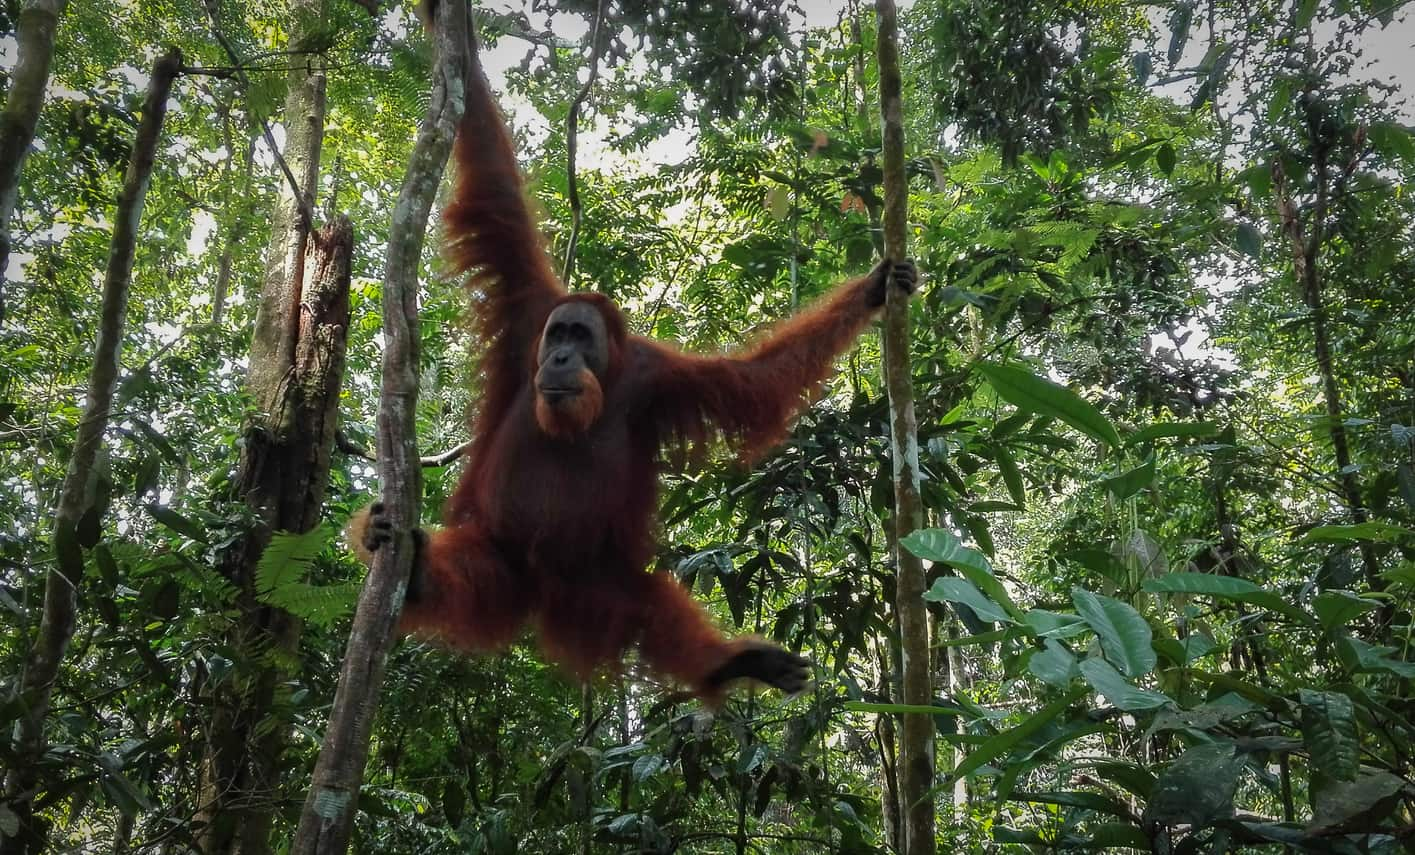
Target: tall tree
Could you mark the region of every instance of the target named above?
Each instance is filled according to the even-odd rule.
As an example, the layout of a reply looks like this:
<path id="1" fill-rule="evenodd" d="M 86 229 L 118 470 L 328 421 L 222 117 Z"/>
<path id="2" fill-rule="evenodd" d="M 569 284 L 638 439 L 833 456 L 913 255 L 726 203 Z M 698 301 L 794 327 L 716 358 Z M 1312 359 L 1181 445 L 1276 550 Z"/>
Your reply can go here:
<path id="1" fill-rule="evenodd" d="M 895 611 L 899 622 L 903 704 L 930 705 L 933 697 L 929 620 L 923 597 L 927 584 L 921 560 L 901 545 L 905 537 L 923 525 L 923 511 L 919 475 L 919 453 L 910 361 L 910 328 L 907 301 L 890 289 L 884 316 L 885 375 L 890 404 L 890 437 L 894 469 L 895 535 L 897 570 Z M 893 0 L 879 0 L 877 44 L 882 122 L 885 257 L 900 259 L 907 256 L 907 185 L 904 160 L 902 86 L 898 49 L 897 14 Z M 905 713 L 899 738 L 899 796 L 903 811 L 901 851 L 909 855 L 927 855 L 934 852 L 934 809 L 932 792 L 934 763 L 934 722 L 929 714 Z"/>
<path id="2" fill-rule="evenodd" d="M 20 822 L 15 834 L 0 833 L 0 854 L 15 855 L 45 851 L 47 826 L 33 814 L 41 759 L 46 749 L 45 724 L 58 671 L 76 628 L 77 594 L 84 575 L 84 550 L 97 544 L 103 507 L 96 495 L 99 461 L 110 416 L 118 372 L 138 234 L 172 86 L 182 66 L 182 55 L 174 47 L 157 61 L 152 71 L 117 208 L 103 286 L 99 323 L 85 404 L 55 512 L 53 540 L 55 567 L 48 573 L 41 621 L 18 688 L 23 712 L 18 722 L 17 735 L 19 754 L 5 781 L 5 796 Z"/>
<path id="3" fill-rule="evenodd" d="M 7 272 L 12 242 L 10 223 L 17 202 L 21 169 L 33 139 L 44 98 L 54 51 L 54 42 L 59 20 L 67 4 L 67 0 L 26 0 L 20 9 L 16 31 L 18 58 L 10 79 L 9 91 L 3 112 L 0 116 L 0 323 L 5 320 Z"/>
<path id="4" fill-rule="evenodd" d="M 345 222 L 314 232 L 312 220 L 326 115 L 325 76 L 319 55 L 311 50 L 325 11 L 322 0 L 291 0 L 289 53 L 295 59 L 288 74 L 284 117 L 286 144 L 280 163 L 281 189 L 273 213 L 267 261 L 250 349 L 246 387 L 256 407 L 245 428 L 234 489 L 251 512 L 251 527 L 221 556 L 221 572 L 237 589 L 238 617 L 230 629 L 228 644 L 248 658 L 239 678 L 223 680 L 215 689 L 203 763 L 199 814 L 202 850 L 208 854 L 268 852 L 277 801 L 278 770 L 289 724 L 269 721 L 284 672 L 275 662 L 296 652 L 303 627 L 294 615 L 262 602 L 257 582 L 257 565 L 274 532 L 306 533 L 320 522 L 336 431 L 339 391 L 342 386 L 348 325 L 352 230 Z"/>

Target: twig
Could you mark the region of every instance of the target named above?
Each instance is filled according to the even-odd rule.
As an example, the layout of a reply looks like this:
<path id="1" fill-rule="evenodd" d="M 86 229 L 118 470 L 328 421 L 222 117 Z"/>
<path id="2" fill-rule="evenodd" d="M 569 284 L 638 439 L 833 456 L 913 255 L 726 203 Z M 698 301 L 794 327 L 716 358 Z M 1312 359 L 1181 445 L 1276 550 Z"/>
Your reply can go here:
<path id="1" fill-rule="evenodd" d="M 576 163 L 579 118 L 583 106 L 587 100 L 598 74 L 599 57 L 602 43 L 601 32 L 605 14 L 605 0 L 599 0 L 591 36 L 591 45 L 588 76 L 570 106 L 567 121 L 567 184 L 572 220 L 570 232 L 565 251 L 562 269 L 562 278 L 567 288 L 571 287 L 575 260 L 582 220 L 582 204 L 579 196 Z"/>

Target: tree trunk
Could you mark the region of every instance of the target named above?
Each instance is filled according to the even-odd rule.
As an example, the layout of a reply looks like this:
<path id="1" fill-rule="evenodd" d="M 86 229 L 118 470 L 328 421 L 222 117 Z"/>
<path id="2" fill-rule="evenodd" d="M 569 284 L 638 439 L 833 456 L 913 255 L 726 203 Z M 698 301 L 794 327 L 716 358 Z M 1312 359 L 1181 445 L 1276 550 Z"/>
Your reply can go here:
<path id="1" fill-rule="evenodd" d="M 1326 240 L 1326 216 L 1331 204 L 1343 194 L 1346 181 L 1359 159 L 1354 155 L 1345 172 L 1333 180 L 1325 151 L 1317 151 L 1314 160 L 1314 177 L 1317 184 L 1316 203 L 1305 228 L 1279 160 L 1274 160 L 1274 185 L 1281 228 L 1291 245 L 1294 275 L 1312 320 L 1314 356 L 1322 382 L 1324 404 L 1337 472 L 1337 478 L 1354 524 L 1365 523 L 1369 518 L 1351 454 L 1340 390 L 1336 377 L 1330 341 L 1329 321 L 1319 263 L 1321 250 Z M 1386 588 L 1372 542 L 1364 539 L 1358 542 L 1365 576 L 1371 591 L 1381 592 Z M 1389 624 L 1393 612 L 1387 605 L 1381 613 L 1383 627 Z"/>
<path id="2" fill-rule="evenodd" d="M 913 406 L 908 300 L 890 287 L 884 315 L 885 379 L 890 401 L 891 449 L 895 474 L 895 544 L 902 543 L 906 535 L 919 528 L 924 521 L 918 474 L 917 425 Z M 879 63 L 883 167 L 885 256 L 900 259 L 907 257 L 907 184 L 904 170 L 901 82 L 897 44 L 897 14 L 892 0 L 878 0 L 877 54 Z M 899 797 L 904 813 L 902 851 L 908 855 L 931 855 L 934 852 L 934 807 L 931 792 L 934 768 L 934 726 L 931 716 L 913 713 L 903 715 L 899 734 Z M 926 578 L 920 559 L 897 544 L 896 610 L 901 642 L 902 704 L 931 705 L 933 697 L 928 613 L 921 595 L 926 591 Z"/>
<path id="3" fill-rule="evenodd" d="M 286 674 L 273 662 L 296 654 L 302 628 L 298 618 L 261 602 L 255 579 L 257 563 L 275 531 L 305 533 L 319 524 L 334 442 L 348 328 L 352 230 L 347 222 L 336 223 L 313 235 L 310 217 L 318 181 L 325 113 L 325 75 L 308 59 L 290 69 L 285 107 L 286 144 L 282 159 L 298 182 L 298 189 L 283 180 L 272 218 L 271 238 L 250 352 L 247 387 L 257 409 L 245 429 L 234 489 L 250 509 L 255 524 L 220 559 L 220 571 L 237 589 L 238 622 L 229 630 L 227 644 L 251 664 L 210 692 L 212 709 L 204 752 L 198 812 L 200 849 L 207 855 L 258 855 L 270 850 L 270 835 L 279 801 L 277 771 L 289 729 L 282 722 L 267 722 Z M 291 48 L 299 49 L 323 12 L 322 0 L 294 0 Z"/>
<path id="4" fill-rule="evenodd" d="M 329 475 L 343 374 L 350 311 L 349 298 L 353 236 L 347 218 L 311 234 L 300 268 L 304 274 L 296 331 L 294 363 L 275 410 L 248 431 L 237 484 L 260 523 L 236 545 L 222 567 L 228 577 L 241 583 L 238 601 L 243 619 L 231 640 L 238 650 L 272 650 L 292 655 L 296 652 L 302 627 L 298 619 L 284 611 L 261 603 L 255 581 L 255 566 L 275 531 L 307 532 L 318 525 Z M 217 693 L 211 740 L 203 768 L 203 851 L 256 853 L 268 851 L 275 810 L 280 802 L 277 771 L 288 733 L 283 723 L 263 727 L 285 676 L 279 668 L 266 664 L 246 682 Z"/>
<path id="5" fill-rule="evenodd" d="M 349 845 L 385 668 L 405 594 L 412 558 L 410 530 L 417 524 L 421 493 L 421 473 L 415 433 L 420 341 L 417 310 L 417 276 L 429 214 L 452 147 L 456 129 L 463 112 L 472 41 L 466 3 L 443 3 L 436 5 L 435 38 L 438 58 L 430 100 L 392 216 L 383 288 L 385 348 L 378 426 L 378 466 L 383 498 L 397 533 L 393 542 L 377 551 L 356 611 L 327 728 L 291 851 L 292 855 L 345 852 Z"/>
<path id="6" fill-rule="evenodd" d="M 0 854 L 17 855 L 44 850 L 46 826 L 33 815 L 34 796 L 41 783 L 37 766 L 46 749 L 45 722 L 59 668 L 75 629 L 78 589 L 84 573 L 84 550 L 96 542 L 96 521 L 105 509 L 94 504 L 95 467 L 108 423 L 118 372 L 132 270 L 140 223 L 171 88 L 182 65 L 182 56 L 174 47 L 155 63 L 117 208 L 104 281 L 94 360 L 83 412 L 56 509 L 53 542 L 56 564 L 47 577 L 41 621 L 19 687 L 24 713 L 16 724 L 17 761 L 7 777 L 5 791 L 9 806 L 21 819 L 16 836 L 0 835 Z"/>
<path id="7" fill-rule="evenodd" d="M 26 0 L 19 12 L 15 35 L 18 48 L 18 58 L 10 77 L 9 93 L 0 120 L 0 324 L 5 320 L 9 257 L 12 245 L 10 223 L 17 202 L 20 173 L 33 138 L 43 102 L 52 61 L 57 24 L 67 4 L 67 0 Z"/>
<path id="8" fill-rule="evenodd" d="M 232 195 L 228 190 L 223 201 L 224 214 L 231 219 L 223 230 L 222 243 L 222 254 L 218 263 L 217 277 L 213 290 L 211 320 L 212 325 L 220 328 L 225 319 L 225 312 L 232 278 L 235 249 L 245 234 L 251 194 L 256 140 L 247 138 L 243 161 L 243 176 L 241 190 L 236 198 L 237 212 L 233 215 L 231 211 Z M 229 168 L 225 177 L 229 178 Z"/>

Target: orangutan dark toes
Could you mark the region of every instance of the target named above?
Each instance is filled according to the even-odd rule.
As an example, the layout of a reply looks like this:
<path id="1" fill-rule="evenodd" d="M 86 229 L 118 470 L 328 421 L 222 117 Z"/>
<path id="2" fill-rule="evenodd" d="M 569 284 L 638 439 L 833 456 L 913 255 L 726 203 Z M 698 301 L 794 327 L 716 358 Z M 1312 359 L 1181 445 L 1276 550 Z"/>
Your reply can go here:
<path id="1" fill-rule="evenodd" d="M 775 645 L 763 642 L 746 645 L 709 677 L 709 683 L 715 687 L 737 679 L 751 679 L 774 687 L 789 695 L 802 691 L 809 684 L 811 673 L 809 661 Z"/>
<path id="2" fill-rule="evenodd" d="M 385 506 L 380 501 L 370 506 L 367 525 L 364 531 L 363 542 L 364 547 L 370 552 L 375 552 L 383 545 L 392 541 L 393 535 L 393 524 L 386 514 Z"/>

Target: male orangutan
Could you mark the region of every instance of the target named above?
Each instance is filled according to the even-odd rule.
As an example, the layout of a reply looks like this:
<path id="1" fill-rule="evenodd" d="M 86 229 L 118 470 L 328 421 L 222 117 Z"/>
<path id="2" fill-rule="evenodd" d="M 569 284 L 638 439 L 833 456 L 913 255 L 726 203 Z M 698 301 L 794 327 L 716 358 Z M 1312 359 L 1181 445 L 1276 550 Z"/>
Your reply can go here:
<path id="1" fill-rule="evenodd" d="M 628 333 L 625 317 L 614 303 L 598 293 L 567 293 L 551 267 L 525 200 L 513 150 L 478 60 L 468 73 L 466 111 L 457 133 L 455 196 L 443 214 L 449 262 L 467 278 L 484 347 L 480 365 L 485 383 L 465 472 L 445 511 L 445 528 L 416 535 L 418 551 L 400 629 L 467 651 L 491 651 L 508 645 L 528 621 L 535 625 L 543 653 L 583 678 L 636 644 L 647 667 L 688 685 L 700 698 L 715 704 L 730 681 L 750 678 L 791 693 L 803 688 L 809 676 L 807 661 L 762 639 L 726 639 L 670 574 L 646 572 L 655 550 L 652 527 L 658 496 L 659 451 L 666 442 L 703 441 L 720 431 L 750 456 L 779 441 L 811 389 L 827 377 L 834 357 L 850 346 L 883 305 L 889 283 L 911 293 L 918 278 L 913 263 L 882 261 L 865 277 L 849 282 L 739 355 L 701 357 Z M 355 547 L 365 561 L 390 535 L 390 522 L 377 503 L 350 526 Z"/>

